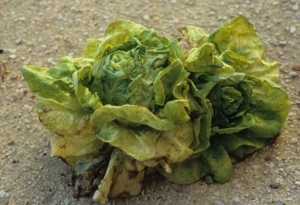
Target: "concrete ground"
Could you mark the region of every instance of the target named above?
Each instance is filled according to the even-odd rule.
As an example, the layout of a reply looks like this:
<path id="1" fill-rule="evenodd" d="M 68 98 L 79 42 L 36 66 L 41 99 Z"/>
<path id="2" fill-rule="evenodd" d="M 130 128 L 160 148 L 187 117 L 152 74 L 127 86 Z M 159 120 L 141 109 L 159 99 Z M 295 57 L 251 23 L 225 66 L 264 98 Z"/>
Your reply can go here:
<path id="1" fill-rule="evenodd" d="M 40 0 L 0 0 L 0 49 L 4 49 L 5 53 L 0 55 L 4 80 L 0 85 L 0 204 L 19 205 L 83 205 L 92 204 L 91 198 L 74 199 L 70 179 L 71 175 L 70 168 L 59 159 L 50 157 L 50 139 L 52 134 L 41 125 L 34 110 L 36 98 L 29 90 L 21 75 L 20 69 L 23 65 L 28 64 L 48 67 L 56 64 L 62 55 L 80 56 L 83 50 L 87 38 L 102 37 L 109 22 L 120 18 L 135 21 L 148 27 L 156 29 L 160 34 L 170 37 L 180 36 L 176 28 L 186 25 L 193 25 L 201 27 L 208 33 L 212 31 L 226 21 L 238 15 L 243 15 L 253 24 L 258 34 L 265 43 L 268 58 L 279 62 L 281 69 L 280 84 L 287 90 L 292 105 L 287 128 L 278 139 L 276 143 L 261 150 L 245 160 L 235 165 L 235 170 L 231 180 L 225 184 L 216 184 L 208 185 L 201 181 L 191 185 L 181 186 L 173 184 L 159 177 L 146 181 L 141 194 L 129 199 L 112 199 L 107 203 L 116 205 L 127 204 L 155 205 L 172 204 L 227 205 L 232 204 L 295 205 L 300 204 L 300 141 L 299 137 L 300 95 L 300 85 L 299 81 L 300 67 L 300 2 L 296 0 L 225 0 L 221 1 L 199 0 L 168 0 L 154 1 L 142 0 L 138 1 L 128 0 L 93 0 L 89 1 L 77 0 L 73 1 L 61 0 L 46 1 Z"/>

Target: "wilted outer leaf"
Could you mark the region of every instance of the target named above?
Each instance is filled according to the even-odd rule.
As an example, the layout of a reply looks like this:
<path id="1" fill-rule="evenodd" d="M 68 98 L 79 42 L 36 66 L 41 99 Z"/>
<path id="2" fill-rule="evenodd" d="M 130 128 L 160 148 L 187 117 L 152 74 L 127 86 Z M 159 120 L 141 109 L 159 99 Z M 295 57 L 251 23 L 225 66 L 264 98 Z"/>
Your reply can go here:
<path id="1" fill-rule="evenodd" d="M 82 136 L 78 135 L 74 136 L 64 136 L 54 135 L 51 140 L 51 148 L 52 156 L 58 156 L 63 158 L 69 165 L 73 166 L 79 163 L 81 163 L 96 157 L 99 157 L 100 150 L 102 149 L 103 144 L 104 143 L 99 140 L 93 135 L 89 134 L 86 134 Z"/>
<path id="2" fill-rule="evenodd" d="M 90 159 L 96 155 L 102 147 L 103 143 L 91 135 L 95 132 L 94 127 L 90 122 L 90 116 L 93 111 L 102 106 L 98 96 L 92 93 L 79 82 L 80 78 L 76 77 L 74 78 L 76 82 L 73 82 L 72 75 L 77 76 L 77 72 L 78 72 L 72 64 L 61 64 L 50 69 L 32 66 L 24 66 L 22 69 L 23 76 L 28 82 L 30 89 L 36 93 L 41 98 L 37 103 L 36 107 L 41 123 L 51 131 L 57 133 L 52 140 L 52 156 L 62 156 L 71 166 L 85 160 Z"/>
<path id="3" fill-rule="evenodd" d="M 191 155 L 192 151 L 189 147 L 193 139 L 193 128 L 191 122 L 174 124 L 170 123 L 171 127 L 167 127 L 163 124 L 161 124 L 161 120 L 152 120 L 152 117 L 146 109 L 133 109 L 130 105 L 114 107 L 106 105 L 101 108 L 94 113 L 91 119 L 93 123 L 101 128 L 98 137 L 99 139 L 123 150 L 127 154 L 142 162 L 153 159 L 158 161 L 163 158 L 169 163 L 179 162 L 185 159 Z M 103 123 L 98 121 L 104 114 L 101 110 L 107 107 L 107 109 L 111 108 L 108 113 L 114 113 L 118 117 L 105 118 L 107 122 Z M 137 111 L 133 114 L 128 115 L 128 112 Z M 118 125 L 121 119 L 123 126 Z M 167 128 L 166 131 L 160 128 Z M 127 122 L 123 122 L 125 118 Z M 138 121 L 134 120 L 141 119 Z"/>
<path id="4" fill-rule="evenodd" d="M 130 126 L 135 127 L 142 125 L 145 125 L 157 130 L 168 130 L 174 127 L 174 125 L 172 121 L 160 118 L 155 115 L 148 109 L 142 106 L 136 105 L 124 105 L 120 106 L 104 105 L 93 113 L 91 118 L 91 122 L 96 125 L 102 128 L 105 124 L 116 120 L 117 121 L 122 124 Z"/>
<path id="5" fill-rule="evenodd" d="M 99 202 L 103 204 L 107 202 L 107 197 L 127 197 L 134 196 L 140 193 L 141 189 L 142 182 L 144 178 L 145 166 L 141 164 L 131 157 L 125 154 L 119 149 L 115 148 L 111 155 L 109 164 L 105 175 L 100 184 L 93 197 L 93 202 Z"/>

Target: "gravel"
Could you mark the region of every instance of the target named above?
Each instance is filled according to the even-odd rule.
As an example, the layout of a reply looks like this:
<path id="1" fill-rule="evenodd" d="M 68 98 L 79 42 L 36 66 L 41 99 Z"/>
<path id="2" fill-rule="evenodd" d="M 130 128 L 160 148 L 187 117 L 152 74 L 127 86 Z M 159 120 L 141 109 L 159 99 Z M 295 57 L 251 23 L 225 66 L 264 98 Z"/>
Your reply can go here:
<path id="1" fill-rule="evenodd" d="M 41 125 L 34 110 L 37 99 L 29 90 L 21 75 L 20 69 L 22 65 L 29 64 L 48 67 L 56 64 L 61 56 L 77 56 L 81 55 L 87 38 L 96 37 L 102 37 L 109 22 L 121 18 L 135 21 L 157 30 L 160 34 L 175 37 L 179 35 L 177 28 L 188 24 L 202 27 L 205 31 L 210 32 L 227 20 L 238 15 L 245 15 L 254 26 L 258 34 L 265 43 L 268 58 L 279 61 L 281 69 L 280 83 L 287 91 L 291 101 L 291 110 L 288 120 L 287 128 L 273 145 L 266 147 L 240 163 L 234 165 L 235 170 L 231 180 L 224 184 L 213 184 L 209 185 L 201 181 L 191 185 L 182 186 L 173 184 L 157 176 L 147 180 L 140 195 L 129 199 L 111 199 L 107 204 L 113 205 L 130 204 L 186 204 L 219 205 L 241 204 L 254 205 L 260 204 L 267 205 L 298 205 L 300 200 L 300 149 L 299 144 L 300 88 L 299 84 L 300 66 L 300 32 L 300 18 L 299 1 L 295 0 L 266 1 L 254 0 L 226 0 L 220 1 L 194 0 L 150 1 L 146 0 L 136 1 L 106 0 L 78 1 L 56 0 L 52 1 L 34 0 L 21 1 L 13 0 L 0 0 L 1 11 L 0 36 L 0 48 L 5 51 L 0 57 L 0 70 L 5 63 L 6 71 L 0 72 L 5 82 L 0 81 L 0 204 L 19 205 L 92 205 L 91 198 L 82 198 L 77 200 L 72 197 L 73 191 L 70 185 L 70 168 L 59 159 L 50 157 L 50 139 L 52 134 Z"/>

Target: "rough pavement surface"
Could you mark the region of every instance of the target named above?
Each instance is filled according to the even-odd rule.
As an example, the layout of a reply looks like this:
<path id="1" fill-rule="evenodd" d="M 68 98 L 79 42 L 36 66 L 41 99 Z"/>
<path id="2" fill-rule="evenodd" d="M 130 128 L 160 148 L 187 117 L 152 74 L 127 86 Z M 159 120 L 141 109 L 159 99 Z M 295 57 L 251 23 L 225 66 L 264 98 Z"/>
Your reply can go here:
<path id="1" fill-rule="evenodd" d="M 115 205 L 128 204 L 150 205 L 157 204 L 174 204 L 227 205 L 231 204 L 296 205 L 300 203 L 300 141 L 299 137 L 300 95 L 300 7 L 300 0 L 225 0 L 221 1 L 201 0 L 168 0 L 154 1 L 142 0 L 138 1 L 128 0 L 93 0 L 89 1 L 79 0 L 72 1 L 62 0 L 45 1 L 41 0 L 0 0 L 0 48 L 5 51 L 0 57 L 0 137 L 0 205 L 87 205 L 92 204 L 91 198 L 74 199 L 72 186 L 70 186 L 71 169 L 59 159 L 50 157 L 50 140 L 52 133 L 48 132 L 40 123 L 34 109 L 36 98 L 29 90 L 21 75 L 20 68 L 25 64 L 29 64 L 48 67 L 56 64 L 60 56 L 81 56 L 87 38 L 102 37 L 109 22 L 120 18 L 132 20 L 155 29 L 161 34 L 170 37 L 180 36 L 176 28 L 186 25 L 193 25 L 201 27 L 208 33 L 215 29 L 227 20 L 238 15 L 246 16 L 266 45 L 267 57 L 280 63 L 281 71 L 280 83 L 287 91 L 291 101 L 291 110 L 288 120 L 288 126 L 284 133 L 279 137 L 276 143 L 261 150 L 245 160 L 235 165 L 235 171 L 230 182 L 223 184 L 216 184 L 208 185 L 200 181 L 192 185 L 182 186 L 173 184 L 159 177 L 146 181 L 141 194 L 129 199 L 111 199 L 107 204 Z"/>

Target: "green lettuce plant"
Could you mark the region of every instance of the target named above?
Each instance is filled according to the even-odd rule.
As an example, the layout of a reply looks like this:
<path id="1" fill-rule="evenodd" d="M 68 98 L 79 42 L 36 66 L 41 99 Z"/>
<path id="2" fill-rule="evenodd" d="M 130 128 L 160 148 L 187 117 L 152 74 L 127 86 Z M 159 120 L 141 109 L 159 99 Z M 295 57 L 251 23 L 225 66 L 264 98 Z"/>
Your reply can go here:
<path id="1" fill-rule="evenodd" d="M 266 59 L 264 46 L 251 25 L 244 17 L 238 17 L 229 21 L 208 36 L 201 28 L 190 26 L 179 29 L 192 48 L 184 53 L 179 43 L 180 37 L 170 40 L 143 26 L 127 20 L 118 20 L 109 25 L 103 39 L 88 39 L 83 55 L 81 58 L 61 57 L 59 65 L 49 68 L 25 65 L 22 69 L 22 73 L 30 88 L 39 98 L 36 108 L 40 121 L 46 128 L 55 133 L 51 140 L 52 156 L 59 156 L 72 167 L 75 185 L 74 196 L 89 194 L 93 187 L 98 187 L 92 201 L 105 203 L 108 197 L 128 197 L 140 194 L 142 181 L 147 174 L 155 169 L 173 183 L 188 184 L 205 177 L 209 183 L 213 180 L 223 183 L 229 180 L 233 171 L 232 163 L 261 148 L 273 141 L 284 129 L 289 109 L 289 102 L 286 92 L 276 83 L 279 73 L 278 63 Z"/>

